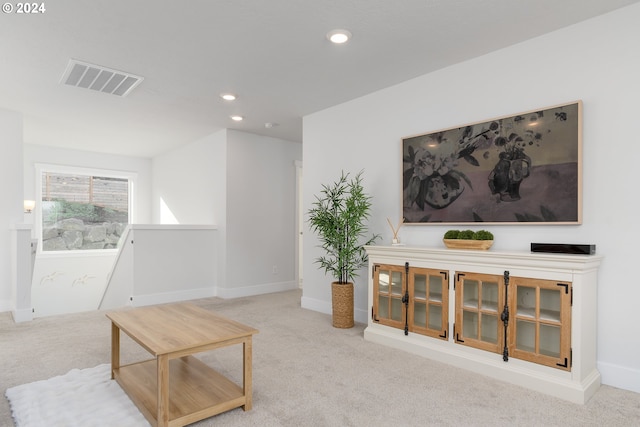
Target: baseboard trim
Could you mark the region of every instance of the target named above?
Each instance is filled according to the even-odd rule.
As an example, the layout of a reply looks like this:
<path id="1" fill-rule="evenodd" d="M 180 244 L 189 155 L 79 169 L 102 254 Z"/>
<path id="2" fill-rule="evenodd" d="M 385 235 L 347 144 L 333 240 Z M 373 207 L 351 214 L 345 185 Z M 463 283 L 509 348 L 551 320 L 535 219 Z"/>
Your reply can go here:
<path id="1" fill-rule="evenodd" d="M 640 393 L 640 370 L 633 369 L 605 362 L 597 362 L 597 367 L 601 374 L 602 384 L 638 393 Z"/>
<path id="2" fill-rule="evenodd" d="M 325 301 L 307 297 L 303 296 L 301 299 L 301 308 L 302 308 L 326 314 L 332 314 L 332 308 L 331 303 Z"/>
<path id="3" fill-rule="evenodd" d="M 332 313 L 332 303 L 326 301 L 313 298 L 305 297 L 303 296 L 301 299 L 301 307 L 307 309 L 331 315 Z M 358 323 L 368 323 L 368 311 L 356 308 L 354 308 L 354 321 Z"/>
<path id="4" fill-rule="evenodd" d="M 256 285 L 233 288 L 227 288 L 217 287 L 215 296 L 225 299 L 229 299 L 272 293 L 298 289 L 298 285 L 296 281 L 289 281 L 285 282 L 279 282 Z"/>
<path id="5" fill-rule="evenodd" d="M 151 305 L 191 300 L 195 299 L 211 297 L 215 296 L 215 288 L 210 287 L 208 288 L 204 288 L 173 292 L 133 296 L 132 295 L 130 302 L 131 306 L 135 307 L 139 307 Z"/>
<path id="6" fill-rule="evenodd" d="M 34 320 L 33 319 L 33 310 L 31 309 L 19 309 L 12 312 L 12 315 L 15 323 L 17 323 Z"/>
<path id="7" fill-rule="evenodd" d="M 0 312 L 7 312 L 12 310 L 13 305 L 12 300 L 0 300 Z"/>

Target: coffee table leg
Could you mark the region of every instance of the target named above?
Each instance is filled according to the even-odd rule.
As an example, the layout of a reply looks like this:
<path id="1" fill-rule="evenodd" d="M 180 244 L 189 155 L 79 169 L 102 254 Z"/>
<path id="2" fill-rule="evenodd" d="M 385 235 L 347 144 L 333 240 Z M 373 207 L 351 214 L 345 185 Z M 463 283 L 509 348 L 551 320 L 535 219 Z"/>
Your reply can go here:
<path id="1" fill-rule="evenodd" d="M 242 410 L 247 411 L 252 409 L 252 337 L 250 336 L 243 342 L 243 388 L 245 399 L 245 404 Z"/>
<path id="2" fill-rule="evenodd" d="M 114 371 L 120 367 L 120 332 L 119 327 L 112 323 L 111 352 L 111 379 L 114 379 Z"/>
<path id="3" fill-rule="evenodd" d="M 158 427 L 165 427 L 169 425 L 169 360 L 167 355 L 159 355 L 157 358 L 157 387 L 158 385 L 157 394 L 157 423 Z"/>

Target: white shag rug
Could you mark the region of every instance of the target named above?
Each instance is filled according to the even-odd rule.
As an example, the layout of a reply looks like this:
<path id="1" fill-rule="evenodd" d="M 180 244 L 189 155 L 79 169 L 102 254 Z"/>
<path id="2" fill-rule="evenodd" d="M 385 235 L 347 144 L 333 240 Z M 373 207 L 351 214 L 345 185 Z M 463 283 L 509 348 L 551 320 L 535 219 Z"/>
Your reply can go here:
<path id="1" fill-rule="evenodd" d="M 109 363 L 92 368 L 71 370 L 67 374 L 7 389 L 5 394 L 10 403 L 13 417 L 16 427 L 71 427 L 75 426 L 116 427 L 146 427 L 150 425 L 134 404 L 111 376 Z"/>

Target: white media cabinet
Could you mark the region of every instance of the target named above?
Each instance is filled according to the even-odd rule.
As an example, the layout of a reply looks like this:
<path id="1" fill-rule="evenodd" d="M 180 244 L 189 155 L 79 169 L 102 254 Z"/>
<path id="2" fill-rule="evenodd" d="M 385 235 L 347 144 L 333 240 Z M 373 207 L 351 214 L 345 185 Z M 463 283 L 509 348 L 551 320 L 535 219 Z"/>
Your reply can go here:
<path id="1" fill-rule="evenodd" d="M 598 268 L 603 257 L 598 255 L 571 255 L 519 252 L 476 251 L 404 246 L 366 246 L 369 259 L 368 307 L 371 313 L 363 336 L 366 340 L 393 347 L 583 405 L 596 392 L 600 384 L 600 374 L 596 367 L 596 320 Z M 557 363 L 548 355 L 556 356 L 565 363 Z M 475 333 L 477 340 L 465 338 Z M 502 341 L 507 355 L 501 353 Z M 526 342 L 530 336 L 533 344 Z"/>

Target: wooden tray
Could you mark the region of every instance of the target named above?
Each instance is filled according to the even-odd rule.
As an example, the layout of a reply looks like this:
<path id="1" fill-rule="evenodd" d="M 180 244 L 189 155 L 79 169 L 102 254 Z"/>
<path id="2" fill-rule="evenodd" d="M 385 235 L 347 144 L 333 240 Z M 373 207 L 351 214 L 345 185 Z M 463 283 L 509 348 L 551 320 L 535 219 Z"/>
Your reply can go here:
<path id="1" fill-rule="evenodd" d="M 446 247 L 452 249 L 462 249 L 483 250 L 487 250 L 493 245 L 493 240 L 476 240 L 454 239 L 442 239 Z"/>

